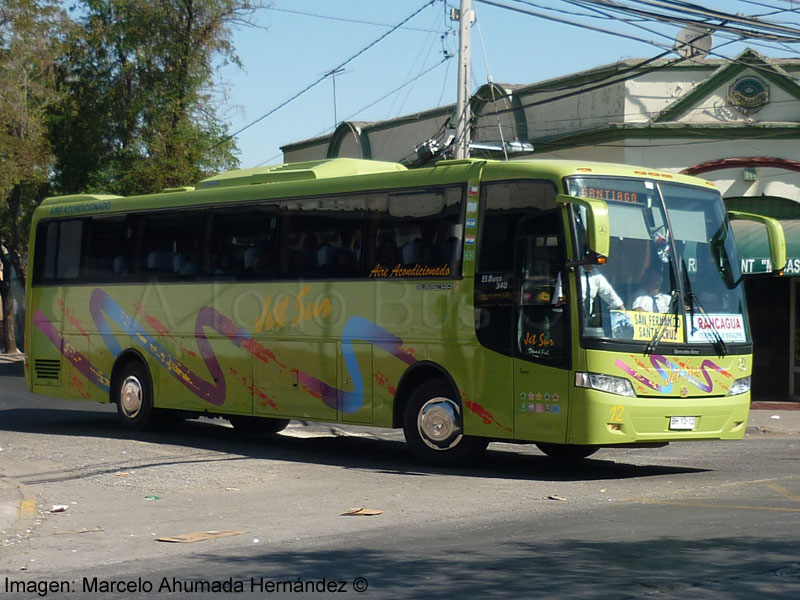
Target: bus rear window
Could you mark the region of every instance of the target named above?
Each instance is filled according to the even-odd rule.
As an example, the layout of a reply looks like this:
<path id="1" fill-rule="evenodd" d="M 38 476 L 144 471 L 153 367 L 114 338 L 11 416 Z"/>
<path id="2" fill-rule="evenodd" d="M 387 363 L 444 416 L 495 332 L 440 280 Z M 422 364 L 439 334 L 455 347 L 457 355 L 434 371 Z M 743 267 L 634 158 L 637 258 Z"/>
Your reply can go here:
<path id="1" fill-rule="evenodd" d="M 80 273 L 81 252 L 83 224 L 81 220 L 75 219 L 62 221 L 51 221 L 40 223 L 37 233 L 37 249 L 36 254 L 37 260 L 34 266 L 34 283 L 44 283 L 77 279 Z"/>

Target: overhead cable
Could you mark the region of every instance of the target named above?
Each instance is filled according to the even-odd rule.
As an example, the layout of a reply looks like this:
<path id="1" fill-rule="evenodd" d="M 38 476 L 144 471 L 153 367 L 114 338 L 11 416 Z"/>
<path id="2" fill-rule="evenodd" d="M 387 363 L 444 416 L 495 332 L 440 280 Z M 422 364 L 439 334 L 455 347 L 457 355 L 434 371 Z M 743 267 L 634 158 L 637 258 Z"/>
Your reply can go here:
<path id="1" fill-rule="evenodd" d="M 325 74 L 289 98 L 251 122 L 225 137 L 216 144 L 215 147 L 237 136 L 246 130 L 268 117 L 306 93 L 326 79 L 332 73 L 342 68 L 360 56 L 397 30 L 428 7 L 434 4 L 435 0 L 427 0 L 422 6 L 389 30 L 372 42 L 335 67 L 325 72 Z"/>

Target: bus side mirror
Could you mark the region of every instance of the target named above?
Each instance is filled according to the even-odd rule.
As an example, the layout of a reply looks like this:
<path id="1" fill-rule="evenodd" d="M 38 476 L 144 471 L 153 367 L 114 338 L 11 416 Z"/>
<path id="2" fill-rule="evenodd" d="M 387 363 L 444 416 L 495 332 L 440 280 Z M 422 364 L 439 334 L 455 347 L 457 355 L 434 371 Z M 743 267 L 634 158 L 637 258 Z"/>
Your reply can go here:
<path id="1" fill-rule="evenodd" d="M 766 231 L 769 246 L 769 250 L 771 265 L 771 273 L 781 275 L 786 265 L 786 244 L 784 232 L 778 220 L 769 217 L 738 211 L 728 211 L 728 217 L 730 221 L 747 221 L 763 225 Z M 737 240 L 737 251 L 745 261 L 749 255 L 758 253 L 745 242 L 741 244 Z"/>
<path id="2" fill-rule="evenodd" d="M 603 260 L 609 256 L 610 242 L 610 231 L 608 206 L 604 200 L 562 195 L 558 195 L 556 203 L 584 207 L 587 217 L 588 246 L 590 250 Z"/>

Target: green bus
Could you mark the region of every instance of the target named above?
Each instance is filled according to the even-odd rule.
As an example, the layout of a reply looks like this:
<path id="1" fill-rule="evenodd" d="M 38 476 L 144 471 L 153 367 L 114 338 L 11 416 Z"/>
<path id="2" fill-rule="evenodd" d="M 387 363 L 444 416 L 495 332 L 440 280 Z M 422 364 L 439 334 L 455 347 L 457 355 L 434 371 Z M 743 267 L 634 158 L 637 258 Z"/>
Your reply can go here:
<path id="1" fill-rule="evenodd" d="M 533 442 L 549 456 L 579 458 L 611 445 L 655 446 L 681 440 L 732 439 L 744 436 L 749 411 L 752 344 L 734 238 L 719 192 L 710 183 L 691 177 L 621 165 L 558 161 L 450 160 L 413 171 L 394 163 L 348 159 L 332 159 L 228 172 L 187 187 L 144 196 L 77 195 L 45 199 L 33 216 L 27 288 L 26 379 L 31 392 L 115 404 L 123 427 L 138 430 L 199 415 L 223 417 L 245 432 L 276 433 L 294 419 L 403 429 L 410 449 L 420 459 L 439 464 L 470 462 L 492 441 Z M 786 261 L 782 232 L 776 222 L 760 218 L 770 238 L 775 270 Z"/>

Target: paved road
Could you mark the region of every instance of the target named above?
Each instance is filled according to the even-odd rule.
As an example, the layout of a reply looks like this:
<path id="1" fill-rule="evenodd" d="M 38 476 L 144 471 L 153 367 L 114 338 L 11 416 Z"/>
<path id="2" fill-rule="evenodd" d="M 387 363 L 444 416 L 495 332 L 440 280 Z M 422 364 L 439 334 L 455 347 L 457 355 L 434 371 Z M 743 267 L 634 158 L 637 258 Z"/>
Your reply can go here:
<path id="1" fill-rule="evenodd" d="M 24 529 L 6 532 L 0 539 L 0 598 L 37 597 L 35 593 L 7 594 L 5 586 L 63 584 L 67 591 L 47 597 L 218 598 L 220 594 L 177 591 L 178 587 L 242 586 L 232 597 L 317 597 L 321 594 L 268 593 L 271 580 L 318 586 L 320 581 L 346 581 L 349 594 L 364 598 L 445 598 L 480 596 L 518 598 L 798 598 L 800 592 L 800 436 L 764 431 L 737 442 L 679 444 L 652 450 L 606 449 L 578 466 L 564 467 L 544 457 L 534 447 L 496 444 L 477 467 L 461 470 L 421 469 L 407 454 L 397 433 L 294 426 L 275 440 L 244 440 L 217 422 L 189 422 L 176 433 L 132 436 L 117 429 L 111 408 L 27 396 L 20 378 L 0 377 L 0 473 L 19 483 L 35 504 Z M 158 542 L 155 538 L 211 530 L 243 532 L 229 537 L 185 544 Z M 383 510 L 378 516 L 340 516 L 353 506 Z M 103 593 L 113 581 L 134 581 L 131 592 Z M 368 590 L 359 595 L 352 589 L 357 576 L 367 579 Z M 57 504 L 68 507 L 62 512 L 48 512 Z"/>

